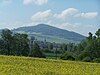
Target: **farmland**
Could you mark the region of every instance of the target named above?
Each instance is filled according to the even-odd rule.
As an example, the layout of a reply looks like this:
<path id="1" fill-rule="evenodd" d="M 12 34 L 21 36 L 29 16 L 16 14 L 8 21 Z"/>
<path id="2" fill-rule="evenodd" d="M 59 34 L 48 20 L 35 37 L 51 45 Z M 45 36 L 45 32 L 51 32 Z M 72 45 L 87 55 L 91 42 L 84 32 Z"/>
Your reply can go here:
<path id="1" fill-rule="evenodd" d="M 72 61 L 59 60 L 51 59 L 36 58 L 28 57 L 24 57 L 12 56 L 8 56 L 0 55 L 0 75 L 100 75 L 100 63 L 90 63 L 86 62 Z"/>

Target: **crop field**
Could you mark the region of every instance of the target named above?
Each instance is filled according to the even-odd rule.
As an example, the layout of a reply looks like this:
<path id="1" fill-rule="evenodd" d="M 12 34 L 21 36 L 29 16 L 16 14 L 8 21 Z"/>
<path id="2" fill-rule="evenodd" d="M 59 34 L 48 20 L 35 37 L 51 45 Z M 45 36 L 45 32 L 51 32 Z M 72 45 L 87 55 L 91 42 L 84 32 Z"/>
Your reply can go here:
<path id="1" fill-rule="evenodd" d="M 53 59 L 49 59 L 37 58 L 25 57 L 9 56 L 5 56 L 1 55 L 0 58 L 0 75 L 100 75 L 100 63 L 89 63 L 85 62 L 73 61 L 57 60 Z"/>

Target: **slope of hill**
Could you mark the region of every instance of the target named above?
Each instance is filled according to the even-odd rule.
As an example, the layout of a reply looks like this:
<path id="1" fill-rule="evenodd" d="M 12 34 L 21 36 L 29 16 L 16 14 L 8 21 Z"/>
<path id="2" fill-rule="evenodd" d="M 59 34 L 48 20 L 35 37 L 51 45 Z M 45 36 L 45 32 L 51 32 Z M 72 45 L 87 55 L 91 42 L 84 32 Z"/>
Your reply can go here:
<path id="1" fill-rule="evenodd" d="M 42 39 L 41 40 L 46 38 L 48 40 L 54 40 L 52 41 L 56 42 L 58 38 L 58 42 L 59 40 L 63 41 L 72 42 L 76 42 L 80 41 L 86 37 L 77 33 L 65 30 L 61 29 L 51 26 L 44 24 L 38 24 L 40 25 L 26 27 L 22 27 L 12 30 L 15 32 L 26 33 L 32 36 L 34 36 L 38 39 Z"/>
<path id="2" fill-rule="evenodd" d="M 26 57 L 10 56 L 1 56 L 0 54 L 0 75 L 92 75 L 90 74 L 95 75 L 100 75 L 100 64 L 98 63 L 88 63 L 84 62 L 72 61 L 68 61 L 60 60 L 50 59 L 36 58 Z"/>

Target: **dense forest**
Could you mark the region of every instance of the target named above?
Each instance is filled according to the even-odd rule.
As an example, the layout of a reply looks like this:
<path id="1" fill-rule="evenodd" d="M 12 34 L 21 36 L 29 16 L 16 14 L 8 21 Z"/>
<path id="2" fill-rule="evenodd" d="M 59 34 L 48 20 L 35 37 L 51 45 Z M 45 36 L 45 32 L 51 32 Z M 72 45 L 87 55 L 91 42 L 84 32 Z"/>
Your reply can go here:
<path id="1" fill-rule="evenodd" d="M 32 57 L 47 58 L 49 53 L 51 59 L 51 57 L 55 57 L 56 59 L 71 60 L 76 60 L 90 62 L 100 62 L 100 29 L 97 30 L 95 34 L 94 36 L 90 31 L 88 37 L 80 42 L 81 43 L 75 44 L 77 43 L 70 43 L 64 44 L 66 43 L 61 44 L 53 42 L 53 43 L 45 41 L 47 40 L 41 41 L 39 41 L 34 38 L 36 37 L 30 37 L 26 34 L 14 33 L 10 30 L 8 29 L 4 29 L 4 31 L 3 29 L 1 33 L 0 44 L 0 53 L 1 55 L 5 55 L 22 56 L 27 56 Z M 50 55 L 51 54 L 53 55 Z"/>

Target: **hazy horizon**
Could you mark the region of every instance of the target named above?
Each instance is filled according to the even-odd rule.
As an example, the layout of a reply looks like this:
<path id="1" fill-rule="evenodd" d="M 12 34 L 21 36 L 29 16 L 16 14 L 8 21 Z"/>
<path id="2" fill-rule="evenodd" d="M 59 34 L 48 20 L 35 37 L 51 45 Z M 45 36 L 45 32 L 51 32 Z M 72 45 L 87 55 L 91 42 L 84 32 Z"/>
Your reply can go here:
<path id="1" fill-rule="evenodd" d="M 100 7 L 99 5 L 100 1 L 98 0 L 75 0 L 77 1 L 69 0 L 37 0 L 0 0 L 0 29 L 8 28 L 11 29 L 26 26 L 33 26 L 39 24 L 46 24 L 63 29 L 70 31 L 73 31 L 86 36 L 88 35 L 88 32 L 92 32 L 94 34 L 100 26 L 100 21 L 99 23 L 100 17 Z"/>

